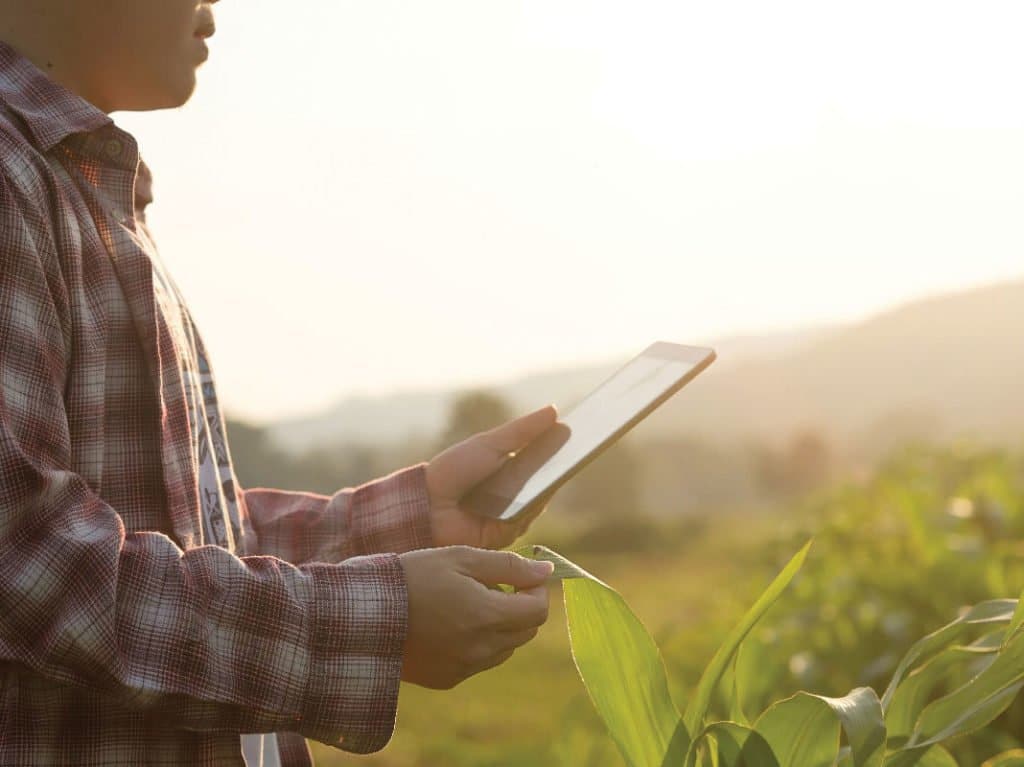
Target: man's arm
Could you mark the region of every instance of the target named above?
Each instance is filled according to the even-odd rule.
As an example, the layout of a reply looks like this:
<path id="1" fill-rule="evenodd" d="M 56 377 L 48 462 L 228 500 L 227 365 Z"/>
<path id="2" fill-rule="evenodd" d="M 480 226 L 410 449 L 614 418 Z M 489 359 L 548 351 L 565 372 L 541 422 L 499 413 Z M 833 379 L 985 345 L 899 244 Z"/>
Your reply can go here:
<path id="1" fill-rule="evenodd" d="M 275 555 L 289 562 L 340 562 L 352 556 L 385 552 L 402 553 L 433 546 L 430 517 L 431 507 L 426 481 L 426 464 L 422 463 L 356 487 L 342 489 L 332 496 L 261 488 L 242 490 L 241 497 L 257 536 L 259 553 Z"/>
<path id="2" fill-rule="evenodd" d="M 85 686 L 180 729 L 249 732 L 291 730 L 350 751 L 365 752 L 382 748 L 392 732 L 408 622 L 407 588 L 402 565 L 395 554 L 355 559 L 341 564 L 297 567 L 272 557 L 237 558 L 224 549 L 209 546 L 183 551 L 162 532 L 127 533 L 120 515 L 72 469 L 72 444 L 63 391 L 71 358 L 68 290 L 37 202 L 0 175 L 0 667 L 14 667 L 63 684 Z"/>
<path id="3" fill-rule="evenodd" d="M 485 518 L 461 506 L 461 499 L 476 485 L 500 469 L 509 456 L 554 426 L 558 411 L 550 405 L 473 436 L 440 453 L 427 463 L 422 463 L 352 489 L 345 489 L 331 496 L 256 488 L 242 493 L 262 551 L 296 562 L 342 560 L 347 556 L 380 552 L 406 552 L 433 546 L 467 545 L 490 549 L 506 547 L 519 537 L 543 510 L 544 505 L 531 516 L 511 523 Z"/>

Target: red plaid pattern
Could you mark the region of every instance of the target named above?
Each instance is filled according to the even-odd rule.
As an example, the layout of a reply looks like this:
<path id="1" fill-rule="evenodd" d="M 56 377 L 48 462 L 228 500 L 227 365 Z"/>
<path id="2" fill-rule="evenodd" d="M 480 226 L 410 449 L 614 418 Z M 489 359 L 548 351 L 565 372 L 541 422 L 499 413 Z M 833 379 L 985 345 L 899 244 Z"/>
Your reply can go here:
<path id="1" fill-rule="evenodd" d="M 380 749 L 393 731 L 407 615 L 405 580 L 395 553 L 431 545 L 423 464 L 330 497 L 265 489 L 236 490 L 246 532 L 237 552 L 208 544 L 203 538 L 193 446 L 182 386 L 183 336 L 154 295 L 152 247 L 142 216 L 148 186 L 133 139 L 92 106 L 53 82 L 10 48 L 0 43 L 0 765 L 241 765 L 239 733 L 277 731 L 285 764 L 309 762 L 302 735 L 357 753 Z"/>

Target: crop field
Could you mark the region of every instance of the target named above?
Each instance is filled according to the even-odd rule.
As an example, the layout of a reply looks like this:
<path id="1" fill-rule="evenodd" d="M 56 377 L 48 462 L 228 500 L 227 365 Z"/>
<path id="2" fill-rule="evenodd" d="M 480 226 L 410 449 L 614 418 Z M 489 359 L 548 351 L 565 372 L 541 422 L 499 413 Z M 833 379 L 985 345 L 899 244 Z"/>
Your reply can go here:
<path id="1" fill-rule="evenodd" d="M 811 536 L 815 540 L 801 571 L 750 634 L 734 666 L 743 690 L 721 684 L 708 712 L 716 719 L 735 719 L 738 712 L 755 713 L 801 690 L 839 698 L 859 686 L 871 687 L 881 696 L 901 657 L 920 638 L 957 618 L 965 607 L 990 599 L 1019 597 L 1024 580 L 1024 456 L 960 446 L 941 450 L 919 448 L 896 455 L 867 480 L 842 483 L 785 508 L 721 514 L 702 523 L 686 520 L 658 523 L 654 535 L 631 537 L 633 545 L 621 545 L 613 527 L 604 536 L 568 526 L 554 507 L 525 539 L 553 547 L 615 588 L 651 633 L 664 658 L 671 695 L 682 712 L 717 647 L 790 558 Z M 318 764 L 427 765 L 626 765 L 588 698 L 572 660 L 558 585 L 552 588 L 552 617 L 536 639 L 501 667 L 468 680 L 452 691 L 430 691 L 408 686 L 402 689 L 396 736 L 384 752 L 361 758 L 313 744 Z M 1024 725 L 1024 707 L 1009 688 L 1006 709 L 991 722 L 943 743 L 961 767 L 976 767 L 994 755 L 1020 746 Z M 961 668 L 959 679 L 946 678 L 920 701 L 921 706 L 953 689 L 985 666 Z"/>

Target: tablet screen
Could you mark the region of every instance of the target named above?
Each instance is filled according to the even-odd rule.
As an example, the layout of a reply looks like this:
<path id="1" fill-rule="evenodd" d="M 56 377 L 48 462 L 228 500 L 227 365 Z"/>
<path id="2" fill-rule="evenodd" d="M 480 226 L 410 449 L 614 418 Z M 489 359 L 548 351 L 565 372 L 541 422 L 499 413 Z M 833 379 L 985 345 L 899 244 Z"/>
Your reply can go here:
<path id="1" fill-rule="evenodd" d="M 592 392 L 547 432 L 517 454 L 486 483 L 486 491 L 477 493 L 469 500 L 474 509 L 487 516 L 510 519 L 532 501 L 559 483 L 583 460 L 689 375 L 703 361 L 696 357 L 693 361 L 643 354 L 631 361 Z"/>

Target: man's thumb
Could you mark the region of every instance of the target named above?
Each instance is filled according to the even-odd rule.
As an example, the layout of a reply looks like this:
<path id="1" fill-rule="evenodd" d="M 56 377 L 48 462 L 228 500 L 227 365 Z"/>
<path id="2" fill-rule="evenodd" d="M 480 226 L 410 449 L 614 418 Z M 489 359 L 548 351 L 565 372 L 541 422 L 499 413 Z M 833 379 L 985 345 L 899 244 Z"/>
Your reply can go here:
<path id="1" fill-rule="evenodd" d="M 557 410 L 553 404 L 514 419 L 479 435 L 494 449 L 507 454 L 517 451 L 539 436 L 556 422 L 557 416 Z"/>
<path id="2" fill-rule="evenodd" d="M 531 588 L 542 584 L 553 572 L 555 566 L 551 562 L 529 559 L 509 551 L 492 551 L 480 549 L 469 549 L 463 561 L 463 573 L 488 586 L 503 584 L 520 589 Z"/>

